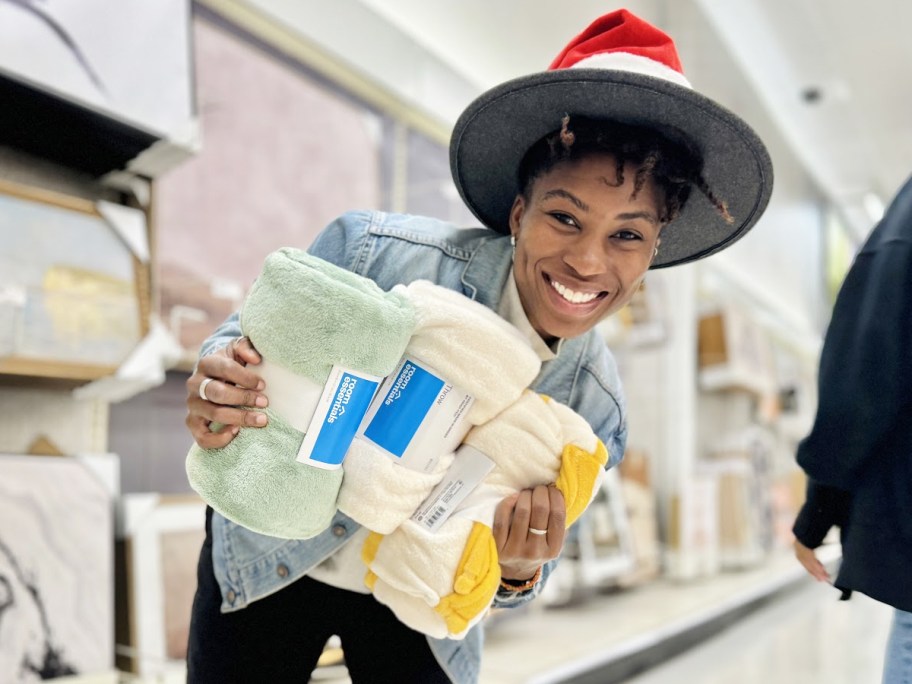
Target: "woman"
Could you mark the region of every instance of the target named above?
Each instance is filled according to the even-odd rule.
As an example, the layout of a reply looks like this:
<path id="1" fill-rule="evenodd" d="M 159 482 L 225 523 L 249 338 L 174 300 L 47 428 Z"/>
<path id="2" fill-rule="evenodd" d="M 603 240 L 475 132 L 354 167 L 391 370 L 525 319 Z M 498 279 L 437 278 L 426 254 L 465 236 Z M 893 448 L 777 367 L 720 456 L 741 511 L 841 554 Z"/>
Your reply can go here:
<path id="1" fill-rule="evenodd" d="M 907 387 L 912 376 L 909 349 L 912 338 L 912 300 L 909 295 L 912 278 L 912 178 L 908 179 L 858 252 L 837 296 L 821 351 L 818 378 L 818 405 L 812 429 L 798 445 L 796 460 L 808 476 L 807 497 L 793 525 L 796 557 L 814 579 L 834 584 L 847 600 L 855 590 L 894 608 L 894 617 L 887 645 L 882 681 L 886 684 L 912 681 L 912 584 L 909 579 L 912 562 L 912 505 L 909 494 L 912 483 L 912 422 L 908 421 L 912 400 Z M 842 558 L 834 580 L 815 553 L 833 526 L 839 526 Z"/>
<path id="2" fill-rule="evenodd" d="M 772 170 L 765 148 L 746 124 L 725 109 L 689 89 L 670 37 L 622 9 L 600 18 L 569 44 L 548 71 L 511 81 L 484 94 L 468 107 L 455 126 L 450 151 L 454 180 L 464 200 L 485 227 L 466 230 L 421 217 L 367 213 L 347 213 L 325 229 L 308 251 L 377 282 L 384 289 L 423 278 L 456 290 L 488 306 L 525 333 L 544 364 L 533 388 L 566 404 L 586 419 L 609 450 L 609 468 L 621 460 L 626 439 L 624 401 L 613 359 L 593 327 L 628 302 L 649 269 L 685 263 L 718 251 L 742 236 L 762 214 L 771 193 Z M 461 641 L 428 639 L 400 624 L 365 591 L 357 551 L 363 530 L 340 513 L 326 532 L 307 541 L 284 542 L 257 535 L 210 512 L 200 566 L 188 657 L 190 682 L 307 678 L 328 636 L 339 634 L 353 681 L 476 682 L 483 637 L 476 627 Z M 234 315 L 205 343 L 197 369 L 188 380 L 188 426 L 200 447 L 220 448 L 243 427 L 263 426 L 266 417 L 237 407 L 265 407 L 269 390 L 245 366 L 261 360 L 241 333 Z M 494 530 L 503 580 L 493 605 L 512 608 L 537 596 L 563 546 L 564 500 L 554 487 L 540 486 L 504 500 L 496 511 Z M 210 421 L 226 425 L 219 433 L 209 431 Z"/>

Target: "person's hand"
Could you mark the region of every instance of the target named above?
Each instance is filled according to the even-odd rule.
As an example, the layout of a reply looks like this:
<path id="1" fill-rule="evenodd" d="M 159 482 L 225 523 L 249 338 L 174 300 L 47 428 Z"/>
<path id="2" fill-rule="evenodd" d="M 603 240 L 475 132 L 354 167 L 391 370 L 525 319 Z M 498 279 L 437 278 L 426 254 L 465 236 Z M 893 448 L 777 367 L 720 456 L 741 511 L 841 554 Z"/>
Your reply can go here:
<path id="1" fill-rule="evenodd" d="M 185 422 L 197 444 L 207 449 L 224 447 L 235 437 L 240 427 L 263 427 L 268 420 L 263 412 L 245 410 L 240 407 L 265 408 L 268 404 L 268 399 L 262 392 L 265 387 L 264 381 L 246 367 L 261 363 L 261 358 L 247 337 L 238 337 L 221 349 L 200 359 L 196 369 L 186 382 L 188 414 Z M 210 430 L 210 423 L 221 424 L 217 431 Z M 201 386 L 205 381 L 205 386 L 201 394 Z"/>
<path id="2" fill-rule="evenodd" d="M 798 560 L 812 577 L 821 582 L 830 582 L 830 577 L 828 571 L 821 561 L 817 558 L 814 550 L 802 544 L 797 539 L 794 543 L 795 554 Z"/>
<path id="3" fill-rule="evenodd" d="M 539 485 L 532 489 L 526 489 L 503 500 L 496 509 L 493 527 L 493 534 L 497 547 L 501 573 L 504 579 L 521 581 L 531 579 L 544 563 L 555 558 L 560 554 L 565 538 L 566 509 L 563 494 L 554 486 Z"/>

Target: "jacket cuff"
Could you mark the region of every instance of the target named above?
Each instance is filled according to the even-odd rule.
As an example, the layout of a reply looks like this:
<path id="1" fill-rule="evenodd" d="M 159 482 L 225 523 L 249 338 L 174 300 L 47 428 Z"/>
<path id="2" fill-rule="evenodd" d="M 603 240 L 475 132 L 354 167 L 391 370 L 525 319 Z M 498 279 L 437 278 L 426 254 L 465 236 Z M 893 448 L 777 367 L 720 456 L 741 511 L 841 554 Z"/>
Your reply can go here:
<path id="1" fill-rule="evenodd" d="M 842 526 L 847 518 L 849 499 L 849 493 L 843 490 L 823 485 L 809 478 L 807 489 L 807 498 L 797 517 L 792 530 L 798 541 L 809 548 L 819 547 L 832 526 Z"/>

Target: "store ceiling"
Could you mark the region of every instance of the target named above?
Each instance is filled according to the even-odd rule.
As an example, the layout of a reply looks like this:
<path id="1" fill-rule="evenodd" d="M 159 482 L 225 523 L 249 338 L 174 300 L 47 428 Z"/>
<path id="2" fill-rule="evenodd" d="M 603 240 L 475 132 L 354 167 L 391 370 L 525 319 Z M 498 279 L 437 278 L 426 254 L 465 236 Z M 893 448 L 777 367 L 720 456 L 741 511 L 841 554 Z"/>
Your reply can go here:
<path id="1" fill-rule="evenodd" d="M 908 0 L 757 0 L 693 0 L 709 24 L 731 50 L 731 56 L 760 95 L 769 112 L 825 196 L 833 200 L 857 235 L 865 235 L 872 225 L 878 199 L 886 203 L 912 171 L 912 40 L 912 2 Z M 577 0 L 559 3 L 547 0 L 454 0 L 440 3 L 423 0 L 360 0 L 484 89 L 505 79 L 544 68 L 569 38 L 583 28 L 591 19 L 616 7 L 599 0 Z M 660 26 L 674 36 L 694 28 L 674 25 L 688 16 L 673 4 L 681 0 L 630 0 L 623 5 Z"/>

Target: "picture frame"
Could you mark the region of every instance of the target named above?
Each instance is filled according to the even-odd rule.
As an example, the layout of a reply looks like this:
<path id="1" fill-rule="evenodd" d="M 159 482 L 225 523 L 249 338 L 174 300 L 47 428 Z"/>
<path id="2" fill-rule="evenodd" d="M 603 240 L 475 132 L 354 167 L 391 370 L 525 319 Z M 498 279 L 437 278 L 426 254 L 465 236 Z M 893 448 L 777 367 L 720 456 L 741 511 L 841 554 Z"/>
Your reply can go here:
<path id="1" fill-rule="evenodd" d="M 205 503 L 196 495 L 162 495 L 155 493 L 124 494 L 118 504 L 116 558 L 116 589 L 118 612 L 116 617 L 117 663 L 119 669 L 137 674 L 142 677 L 178 677 L 184 671 L 191 606 L 196 587 L 196 572 L 200 549 L 205 537 Z"/>
<path id="2" fill-rule="evenodd" d="M 5 380 L 15 376 L 84 383 L 112 374 L 148 332 L 150 301 L 148 243 L 144 213 L 138 209 L 76 197 L 0 180 L 0 374 Z"/>

